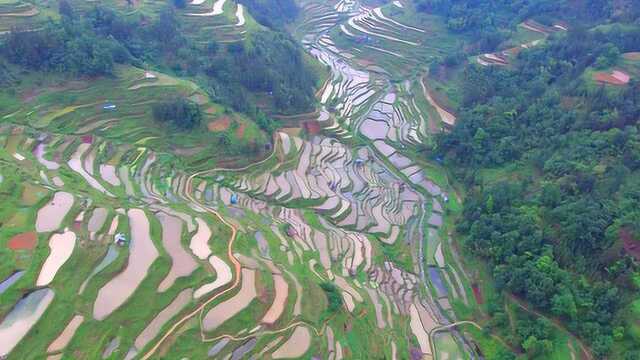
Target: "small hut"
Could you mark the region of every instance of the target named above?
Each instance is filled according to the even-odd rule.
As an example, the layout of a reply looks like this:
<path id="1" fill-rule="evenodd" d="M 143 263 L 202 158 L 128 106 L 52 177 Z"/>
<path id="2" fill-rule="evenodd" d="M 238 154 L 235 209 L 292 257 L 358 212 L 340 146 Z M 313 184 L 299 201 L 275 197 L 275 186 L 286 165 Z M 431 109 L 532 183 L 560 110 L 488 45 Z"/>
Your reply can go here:
<path id="1" fill-rule="evenodd" d="M 128 243 L 128 241 L 126 237 L 123 233 L 117 233 L 114 238 L 114 243 L 119 246 L 122 247 L 127 245 Z"/>

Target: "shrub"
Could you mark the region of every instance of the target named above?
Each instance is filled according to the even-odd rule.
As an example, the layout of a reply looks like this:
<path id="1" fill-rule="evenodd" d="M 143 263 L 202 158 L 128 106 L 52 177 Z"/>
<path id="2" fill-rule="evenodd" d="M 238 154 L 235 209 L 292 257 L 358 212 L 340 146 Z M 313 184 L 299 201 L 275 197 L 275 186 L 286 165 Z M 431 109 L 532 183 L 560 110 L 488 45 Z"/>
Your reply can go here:
<path id="1" fill-rule="evenodd" d="M 202 114 L 198 105 L 183 97 L 176 97 L 153 105 L 152 110 L 154 119 L 161 122 L 168 122 L 181 129 L 189 130 L 194 128 L 200 124 L 202 119 Z"/>

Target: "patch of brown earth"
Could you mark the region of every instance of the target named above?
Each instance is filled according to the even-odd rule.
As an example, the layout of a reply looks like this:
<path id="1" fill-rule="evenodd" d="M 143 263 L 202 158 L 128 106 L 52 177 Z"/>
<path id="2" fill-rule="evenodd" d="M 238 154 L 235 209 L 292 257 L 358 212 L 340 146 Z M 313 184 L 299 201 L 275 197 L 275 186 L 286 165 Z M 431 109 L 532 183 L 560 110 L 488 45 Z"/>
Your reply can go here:
<path id="1" fill-rule="evenodd" d="M 321 129 L 319 122 L 315 120 L 311 120 L 313 121 L 307 121 L 303 122 L 303 126 L 306 132 L 311 135 L 315 135 L 320 133 Z"/>
<path id="2" fill-rule="evenodd" d="M 619 237 L 623 242 L 623 246 L 626 252 L 638 260 L 640 260 L 640 241 L 635 239 L 633 234 L 630 229 L 624 227 L 619 230 Z"/>
<path id="3" fill-rule="evenodd" d="M 631 52 L 623 54 L 624 59 L 629 60 L 636 61 L 640 61 L 640 52 Z"/>
<path id="4" fill-rule="evenodd" d="M 549 28 L 533 20 L 527 20 L 523 23 L 523 27 L 524 27 L 529 30 L 536 32 L 543 33 L 541 34 L 547 35 L 551 32 Z"/>
<path id="5" fill-rule="evenodd" d="M 208 127 L 209 131 L 216 132 L 218 132 L 223 131 L 228 129 L 231 123 L 231 118 L 228 116 L 224 116 L 214 121 L 209 123 L 207 127 Z"/>
<path id="6" fill-rule="evenodd" d="M 364 67 L 371 66 L 369 65 L 374 65 L 375 63 L 369 60 L 365 59 L 358 59 L 357 58 L 356 63 Z"/>
<path id="7" fill-rule="evenodd" d="M 37 97 L 40 95 L 40 90 L 36 88 L 34 88 L 26 91 L 21 95 L 21 99 L 23 103 L 28 103 L 32 101 Z"/>
<path id="8" fill-rule="evenodd" d="M 613 75 L 602 72 L 596 72 L 598 73 L 594 73 L 593 78 L 596 82 L 608 84 L 617 86 L 621 86 L 626 85 L 626 83 L 615 77 Z"/>
<path id="9" fill-rule="evenodd" d="M 7 245 L 10 249 L 15 250 L 32 250 L 36 247 L 37 243 L 37 236 L 36 232 L 27 232 L 19 234 L 12 237 L 9 241 Z"/>
<path id="10" fill-rule="evenodd" d="M 290 136 L 297 137 L 299 137 L 302 129 L 298 127 L 285 127 L 287 128 L 282 128 L 278 130 L 282 132 L 283 132 Z"/>
<path id="11" fill-rule="evenodd" d="M 481 291 L 478 285 L 477 284 L 473 284 L 472 287 L 473 294 L 476 301 L 479 305 L 482 305 L 484 302 Z"/>
<path id="12" fill-rule="evenodd" d="M 26 182 L 22 195 L 22 203 L 26 205 L 32 206 L 38 203 L 48 192 L 48 190 L 42 187 L 27 183 Z"/>
<path id="13" fill-rule="evenodd" d="M 246 126 L 244 123 L 240 123 L 237 129 L 236 130 L 236 134 L 235 134 L 238 139 L 242 139 L 243 138 Z"/>
<path id="14" fill-rule="evenodd" d="M 577 97 L 570 97 L 564 96 L 566 97 L 562 97 L 561 102 L 561 107 L 566 110 L 574 108 L 577 105 L 578 99 Z"/>
<path id="15" fill-rule="evenodd" d="M 200 94 L 193 94 L 189 99 L 199 105 L 203 105 L 204 104 L 208 101 L 206 97 L 204 95 Z"/>

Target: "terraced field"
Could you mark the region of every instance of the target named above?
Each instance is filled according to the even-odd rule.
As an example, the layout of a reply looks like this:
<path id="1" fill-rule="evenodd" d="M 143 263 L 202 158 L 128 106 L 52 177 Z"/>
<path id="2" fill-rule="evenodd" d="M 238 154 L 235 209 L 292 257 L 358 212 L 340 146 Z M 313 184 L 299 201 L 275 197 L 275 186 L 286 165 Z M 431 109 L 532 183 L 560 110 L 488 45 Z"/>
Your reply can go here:
<path id="1" fill-rule="evenodd" d="M 306 1 L 296 32 L 309 53 L 331 69 L 331 76 L 318 94 L 321 135 L 300 137 L 284 131 L 274 134 L 272 154 L 243 168 L 216 168 L 216 147 L 207 131 L 181 138 L 150 122 L 148 107 L 168 91 L 189 96 L 206 109 L 208 123 L 220 119 L 223 111 L 192 83 L 136 68 L 120 68 L 114 79 L 46 86 L 20 94 L 14 106 L 2 109 L 0 133 L 0 195 L 5 205 L 0 212 L 0 256 L 7 260 L 0 263 L 0 315 L 0 356 L 18 359 L 99 358 L 285 359 L 319 357 L 325 359 L 359 358 L 364 353 L 390 359 L 449 359 L 473 357 L 469 340 L 456 330 L 453 304 L 475 302 L 470 287 L 449 243 L 447 218 L 461 201 L 435 166 L 427 166 L 415 156 L 418 147 L 455 120 L 456 115 L 438 106 L 426 90 L 420 69 L 406 70 L 426 54 L 411 55 L 416 46 L 430 41 L 432 30 L 403 22 L 402 11 L 410 5 L 397 1 L 382 8 L 368 8 L 356 1 Z M 204 42 L 206 30 L 224 31 L 227 42 L 242 39 L 245 26 L 257 26 L 240 5 L 225 0 L 193 1 L 181 15 L 187 26 L 199 27 Z M 343 51 L 344 37 L 377 39 Z M 396 66 L 387 68 L 390 59 L 404 59 L 401 73 Z M 391 82 L 409 71 L 415 75 Z"/>
<path id="2" fill-rule="evenodd" d="M 2 0 L 0 3 L 0 35 L 6 34 L 8 32 L 13 29 L 17 29 L 21 31 L 28 31 L 42 28 L 45 24 L 48 17 L 57 17 L 57 13 L 53 10 L 44 6 L 37 6 L 30 2 L 26 2 L 9 0 Z"/>

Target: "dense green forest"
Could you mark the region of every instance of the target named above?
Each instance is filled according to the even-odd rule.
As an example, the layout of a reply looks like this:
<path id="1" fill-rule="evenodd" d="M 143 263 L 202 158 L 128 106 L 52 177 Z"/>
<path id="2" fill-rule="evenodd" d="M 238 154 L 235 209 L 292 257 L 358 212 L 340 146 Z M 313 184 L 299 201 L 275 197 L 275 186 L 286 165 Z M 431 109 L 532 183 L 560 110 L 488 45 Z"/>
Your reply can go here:
<path id="1" fill-rule="evenodd" d="M 567 328 L 588 342 L 598 358 L 614 352 L 617 358 L 640 359 L 640 336 L 636 321 L 629 317 L 629 304 L 636 299 L 640 285 L 640 258 L 628 250 L 629 241 L 640 244 L 640 82 L 632 79 L 627 86 L 618 88 L 596 84 L 582 75 L 590 67 L 605 68 L 616 63 L 622 53 L 640 50 L 640 27 L 622 24 L 593 29 L 574 25 L 567 34 L 553 34 L 544 46 L 522 51 L 513 67 L 484 67 L 470 63 L 464 70 L 460 118 L 455 128 L 438 138 L 438 151 L 467 187 L 469 192 L 457 230 L 462 235 L 466 249 L 488 261 L 498 288 L 505 289 L 566 324 Z M 501 2 L 475 2 L 461 10 L 456 5 L 452 7 L 451 19 L 460 19 L 454 12 L 459 11 L 467 18 L 481 21 L 473 14 L 484 13 Z M 608 15 L 599 8 L 611 2 L 593 1 L 594 17 Z M 504 326 L 504 310 L 495 309 L 496 326 Z M 533 347 L 528 336 L 522 336 L 521 348 Z M 481 25 L 482 21 L 493 21 L 488 17 L 480 22 L 463 20 L 471 28 Z M 535 344 L 539 355 L 544 353 L 544 343 Z M 531 6 L 546 6 L 546 2 L 532 2 Z M 426 1 L 426 7 L 445 2 Z M 637 5 L 632 13 L 639 14 Z"/>
<path id="2" fill-rule="evenodd" d="M 519 1 L 499 0 L 482 0 L 478 1 L 456 0 L 417 0 L 417 11 L 443 16 L 450 31 L 457 33 L 470 35 L 471 50 L 479 52 L 488 52 L 493 51 L 504 41 L 509 38 L 509 29 L 526 20 L 534 20 L 544 25 L 552 25 L 554 21 L 561 20 L 578 24 L 582 26 L 595 24 L 612 18 L 614 13 L 611 1 L 605 0 L 597 0 L 581 2 L 562 0 L 523 0 Z M 630 2 L 629 6 L 619 9 L 615 14 L 615 20 L 630 22 L 640 15 L 640 10 Z M 619 5 L 626 2 L 620 0 Z"/>
<path id="3" fill-rule="evenodd" d="M 158 121 L 164 122 L 168 122 L 180 129 L 193 129 L 201 123 L 202 117 L 201 111 L 198 105 L 182 97 L 171 99 L 167 99 L 166 101 L 159 103 L 153 105 L 152 110 L 154 118 Z"/>
<path id="4" fill-rule="evenodd" d="M 301 47 L 286 33 L 267 29 L 253 32 L 245 42 L 223 45 L 212 40 L 205 44 L 196 43 L 182 32 L 178 16 L 171 6 L 167 6 L 157 17 L 151 20 L 140 17 L 124 17 L 113 10 L 98 5 L 86 14 L 77 14 L 67 2 L 61 1 L 60 6 L 61 20 L 48 22 L 42 31 L 22 31 L 16 28 L 2 45 L 1 54 L 10 62 L 31 70 L 67 73 L 82 76 L 111 75 L 115 64 L 126 63 L 142 67 L 146 64 L 177 75 L 195 78 L 210 94 L 215 100 L 256 117 L 259 112 L 250 93 L 269 93 L 274 99 L 275 111 L 288 114 L 313 110 L 316 76 L 305 61 Z"/>
<path id="5" fill-rule="evenodd" d="M 460 0 L 417 0 L 417 9 L 422 12 L 434 13 L 445 16 L 449 29 L 455 31 L 487 31 L 514 25 L 528 19 L 534 19 L 544 23 L 549 22 L 554 16 L 568 20 L 573 19 L 585 23 L 608 19 L 612 16 L 613 12 L 612 2 L 607 0 L 595 0 L 578 3 L 574 1 L 560 0 L 523 0 L 519 1 L 499 0 L 480 0 L 476 1 Z M 630 7 L 628 12 L 619 15 L 622 19 L 631 20 L 638 15 L 636 7 Z"/>
<path id="6" fill-rule="evenodd" d="M 266 26 L 273 27 L 281 27 L 286 24 L 292 22 L 297 17 L 300 10 L 294 0 L 240 0 L 239 3 L 245 5 L 253 15 L 257 21 Z"/>

